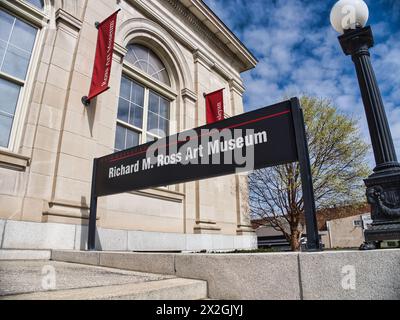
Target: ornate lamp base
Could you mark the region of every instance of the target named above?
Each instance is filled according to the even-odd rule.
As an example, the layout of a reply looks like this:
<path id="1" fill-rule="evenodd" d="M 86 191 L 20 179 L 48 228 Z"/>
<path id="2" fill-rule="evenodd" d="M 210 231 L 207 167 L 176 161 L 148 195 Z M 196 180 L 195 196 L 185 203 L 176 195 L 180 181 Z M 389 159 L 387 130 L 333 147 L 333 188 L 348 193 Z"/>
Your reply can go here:
<path id="1" fill-rule="evenodd" d="M 400 171 L 395 169 L 394 171 L 375 174 L 364 181 L 367 187 L 367 196 L 368 202 L 371 206 L 371 215 L 374 222 L 369 229 L 365 231 L 365 238 L 366 242 L 376 242 L 393 240 L 398 241 L 400 240 Z"/>

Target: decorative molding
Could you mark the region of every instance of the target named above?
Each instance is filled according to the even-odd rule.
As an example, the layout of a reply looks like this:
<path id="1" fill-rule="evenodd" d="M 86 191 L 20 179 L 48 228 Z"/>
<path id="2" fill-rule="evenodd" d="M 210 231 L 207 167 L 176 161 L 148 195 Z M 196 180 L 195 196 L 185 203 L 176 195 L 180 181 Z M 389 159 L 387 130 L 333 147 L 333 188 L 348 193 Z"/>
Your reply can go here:
<path id="1" fill-rule="evenodd" d="M 203 65 L 206 69 L 211 70 L 213 67 L 215 63 L 204 54 L 201 50 L 198 49 L 193 52 L 194 63 L 199 63 Z"/>
<path id="2" fill-rule="evenodd" d="M 115 43 L 114 50 L 114 55 L 113 60 L 120 64 L 122 64 L 125 56 L 126 56 L 127 52 L 127 49 L 119 44 L 117 43 Z"/>
<path id="3" fill-rule="evenodd" d="M 229 72 L 224 69 L 223 67 L 216 63 L 214 63 L 212 67 L 212 69 L 218 73 L 218 74 L 222 76 L 222 78 L 226 80 L 230 80 L 232 77 Z"/>
<path id="4" fill-rule="evenodd" d="M 196 93 L 191 90 L 187 88 L 185 88 L 181 91 L 182 97 L 185 101 L 186 99 L 190 100 L 195 103 L 198 99 Z"/>
<path id="5" fill-rule="evenodd" d="M 183 4 L 177 0 L 165 0 L 170 6 L 194 28 L 197 32 L 205 38 L 216 47 L 222 51 L 227 56 L 232 58 L 237 61 L 240 61 L 243 66 L 245 65 L 243 61 L 221 40 L 208 28 L 205 25 L 201 20 L 197 17 Z M 255 59 L 253 57 L 252 65 L 256 63 Z M 211 23 L 215 24 L 215 21 L 208 19 Z M 245 57 L 248 59 L 250 58 L 250 54 L 249 57 Z"/>
<path id="6" fill-rule="evenodd" d="M 240 83 L 238 80 L 234 79 L 230 79 L 229 83 L 230 89 L 233 92 L 235 92 L 241 96 L 242 96 L 245 91 L 245 88 L 241 80 Z"/>
<path id="7" fill-rule="evenodd" d="M 57 28 L 58 28 L 68 33 L 74 37 L 77 38 L 83 24 L 81 20 L 78 19 L 62 9 L 58 9 L 56 13 L 56 22 Z"/>
<path id="8" fill-rule="evenodd" d="M 183 203 L 185 196 L 184 194 L 165 189 L 161 188 L 153 188 L 143 191 L 134 191 L 129 193 L 133 194 L 146 197 L 151 198 L 167 201 L 179 203 Z"/>
<path id="9" fill-rule="evenodd" d="M 89 213 L 90 209 L 89 209 L 88 205 L 69 202 L 50 202 L 45 204 L 43 212 L 43 216 L 53 216 L 70 218 L 81 219 L 89 219 Z M 97 216 L 97 220 L 101 219 Z"/>
<path id="10" fill-rule="evenodd" d="M 161 26 L 179 42 L 195 54 L 197 51 L 204 50 L 204 48 L 200 49 L 199 41 L 196 38 L 192 39 L 192 37 L 187 34 L 188 30 L 182 28 L 176 25 L 173 21 L 169 21 L 162 15 L 160 13 L 166 10 L 157 5 L 158 1 L 140 0 L 127 0 L 129 4 L 141 11 L 146 16 Z M 218 39 L 212 31 L 207 28 L 201 21 L 182 4 L 176 0 L 164 0 L 168 3 L 171 2 L 176 4 L 178 10 L 172 4 L 171 9 L 177 11 L 173 16 L 184 14 L 180 20 L 187 20 L 185 14 L 191 19 L 197 21 L 198 25 L 203 27 L 199 30 L 195 29 L 197 35 L 206 41 L 210 39 L 209 41 L 214 41 L 210 45 L 220 50 L 224 60 L 217 61 L 219 65 L 223 66 L 224 70 L 230 70 L 230 74 L 229 78 L 237 77 L 236 73 L 247 70 L 249 68 L 245 68 L 242 70 L 237 70 L 232 65 L 233 62 L 237 62 L 240 65 L 244 66 L 242 60 L 232 52 L 232 51 L 223 41 Z M 212 54 L 214 60 L 218 59 L 217 55 Z M 212 61 L 211 66 L 215 65 L 214 61 Z M 231 61 L 232 63 L 227 63 L 227 61 Z"/>
<path id="11" fill-rule="evenodd" d="M 0 150 L 0 167 L 6 167 L 4 168 L 20 171 L 25 171 L 28 166 L 30 166 L 30 158 L 22 155 L 3 150 Z"/>
<path id="12" fill-rule="evenodd" d="M 234 53 L 234 55 L 238 57 L 234 50 L 238 52 L 241 57 L 241 62 L 245 64 L 248 70 L 254 68 L 258 62 L 254 56 L 237 37 L 202 0 L 179 0 L 182 4 L 190 8 L 190 9 L 194 8 L 194 10 L 190 10 L 191 13 L 195 10 L 205 18 L 198 18 L 200 22 L 205 28 L 210 29 L 203 23 L 206 21 L 211 24 L 217 31 L 210 30 L 212 34 L 213 39 L 217 38 L 226 45 L 228 49 Z M 222 35 L 226 40 L 220 40 L 218 35 Z"/>
<path id="13" fill-rule="evenodd" d="M 124 58 L 128 51 L 126 48 L 121 45 L 117 43 L 115 43 L 114 49 L 114 53 L 122 57 L 123 58 Z"/>

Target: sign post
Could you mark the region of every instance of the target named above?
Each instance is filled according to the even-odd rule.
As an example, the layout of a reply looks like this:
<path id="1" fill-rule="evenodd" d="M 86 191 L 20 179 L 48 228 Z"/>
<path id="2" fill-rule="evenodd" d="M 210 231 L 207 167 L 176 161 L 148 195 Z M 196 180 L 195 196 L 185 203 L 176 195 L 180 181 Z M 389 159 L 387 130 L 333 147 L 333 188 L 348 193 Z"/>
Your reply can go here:
<path id="1" fill-rule="evenodd" d="M 97 198 L 105 196 L 186 182 L 251 171 L 258 169 L 296 162 L 300 164 L 307 230 L 308 250 L 320 250 L 318 230 L 316 220 L 314 195 L 310 163 L 303 116 L 299 101 L 295 98 L 284 102 L 207 125 L 162 139 L 100 158 L 94 160 L 89 227 L 88 250 L 95 250 L 95 243 L 97 211 Z"/>
<path id="2" fill-rule="evenodd" d="M 302 190 L 304 205 L 304 210 L 307 234 L 307 249 L 310 251 L 316 251 L 321 249 L 316 214 L 315 200 L 312 176 L 309 153 L 306 135 L 304 116 L 298 99 L 291 99 L 291 106 L 294 123 L 297 148 L 298 152 L 302 185 Z"/>

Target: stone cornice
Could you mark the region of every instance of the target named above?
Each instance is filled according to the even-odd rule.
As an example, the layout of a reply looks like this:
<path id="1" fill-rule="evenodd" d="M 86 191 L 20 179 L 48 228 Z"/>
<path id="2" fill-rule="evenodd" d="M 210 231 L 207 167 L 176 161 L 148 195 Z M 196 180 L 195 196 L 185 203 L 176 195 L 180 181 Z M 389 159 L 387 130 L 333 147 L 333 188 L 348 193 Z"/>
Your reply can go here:
<path id="1" fill-rule="evenodd" d="M 226 56 L 231 57 L 238 61 L 243 61 L 220 40 L 216 37 L 214 33 L 210 31 L 198 17 L 197 17 L 189 10 L 187 5 L 178 0 L 163 0 L 170 4 L 172 8 L 192 26 L 196 31 L 210 42 L 217 48 L 221 50 Z"/>
<path id="2" fill-rule="evenodd" d="M 56 13 L 56 22 L 57 28 L 59 28 L 65 31 L 75 37 L 77 37 L 82 27 L 82 21 L 81 21 L 67 12 L 62 9 L 58 9 Z"/>
<path id="3" fill-rule="evenodd" d="M 239 95 L 243 95 L 244 91 L 245 93 L 245 88 L 242 82 L 235 79 L 230 79 L 229 84 L 230 90 L 235 92 L 239 94 Z"/>
<path id="4" fill-rule="evenodd" d="M 117 43 L 115 43 L 114 48 L 114 60 L 118 63 L 122 63 L 124 58 L 127 53 L 128 50 L 124 47 Z"/>
<path id="5" fill-rule="evenodd" d="M 195 102 L 197 101 L 197 97 L 196 93 L 195 93 L 189 89 L 188 88 L 184 88 L 181 93 L 182 94 L 182 98 L 185 99 L 192 100 L 190 101 Z"/>
<path id="6" fill-rule="evenodd" d="M 224 43 L 234 55 L 240 59 L 247 69 L 243 70 L 244 71 L 254 68 L 258 61 L 253 55 L 233 33 L 215 14 L 202 0 L 179 0 L 179 3 L 186 8 L 186 13 L 178 4 L 178 0 L 166 0 L 175 8 L 200 32 L 208 38 L 213 43 L 225 51 L 225 48 L 222 48 L 221 44 Z M 205 21 L 213 27 L 209 28 L 204 23 Z"/>
<path id="7" fill-rule="evenodd" d="M 193 54 L 194 62 L 202 64 L 203 66 L 209 70 L 214 66 L 214 62 L 210 59 L 200 50 L 195 50 Z"/>

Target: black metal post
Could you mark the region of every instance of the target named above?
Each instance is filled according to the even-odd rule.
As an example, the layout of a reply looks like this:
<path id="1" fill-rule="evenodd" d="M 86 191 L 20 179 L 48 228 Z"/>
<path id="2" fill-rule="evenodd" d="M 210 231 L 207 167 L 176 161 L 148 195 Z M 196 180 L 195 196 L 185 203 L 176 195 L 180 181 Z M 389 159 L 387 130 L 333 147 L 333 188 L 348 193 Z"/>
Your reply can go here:
<path id="1" fill-rule="evenodd" d="M 341 45 L 343 50 L 346 55 L 351 55 L 356 68 L 357 75 L 368 123 L 376 165 L 374 172 L 365 182 L 367 189 L 367 195 L 368 203 L 371 204 L 373 224 L 371 228 L 365 232 L 365 237 L 367 242 L 391 240 L 400 240 L 400 164 L 398 163 L 395 149 L 381 94 L 371 62 L 369 49 L 374 46 L 374 40 L 371 27 L 367 27 L 346 31 L 339 39 Z"/>
<path id="2" fill-rule="evenodd" d="M 322 250 L 319 233 L 316 215 L 316 210 L 312 176 L 310 160 L 308 147 L 303 113 L 298 99 L 294 97 L 291 101 L 291 110 L 294 122 L 294 126 L 301 174 L 303 199 L 304 203 L 304 209 L 307 233 L 307 251 L 318 251 Z"/>
<path id="3" fill-rule="evenodd" d="M 95 192 L 96 186 L 96 176 L 98 159 L 94 159 L 93 164 L 92 182 L 91 189 L 90 212 L 89 218 L 88 235 L 88 251 L 95 251 L 96 249 L 96 233 L 97 211 L 97 203 L 98 197 L 97 197 Z"/>

